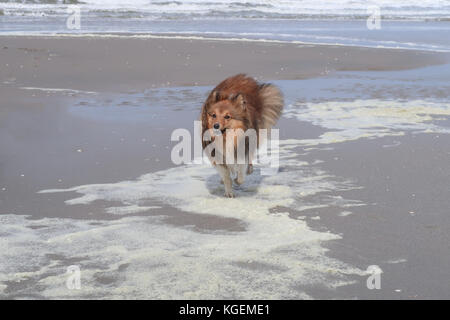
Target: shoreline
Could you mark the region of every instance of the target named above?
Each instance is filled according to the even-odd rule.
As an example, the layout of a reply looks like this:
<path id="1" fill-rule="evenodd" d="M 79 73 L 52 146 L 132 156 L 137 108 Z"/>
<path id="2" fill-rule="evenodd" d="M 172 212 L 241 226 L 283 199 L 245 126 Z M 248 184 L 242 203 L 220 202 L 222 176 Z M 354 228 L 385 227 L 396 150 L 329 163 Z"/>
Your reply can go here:
<path id="1" fill-rule="evenodd" d="M 231 42 L 241 42 L 269 44 L 288 44 L 300 46 L 317 46 L 340 47 L 375 49 L 397 50 L 421 52 L 429 53 L 446 54 L 450 56 L 450 51 L 434 49 L 426 49 L 399 47 L 375 46 L 356 44 L 333 43 L 321 42 L 311 42 L 296 40 L 287 40 L 256 38 L 220 37 L 195 35 L 195 33 L 189 33 L 183 34 L 166 32 L 156 33 L 134 32 L 102 32 L 72 33 L 29 33 L 11 32 L 9 33 L 0 33 L 0 39 L 3 37 L 38 37 L 52 39 L 63 38 L 92 38 L 115 39 L 142 39 L 140 40 L 153 39 L 180 40 Z"/>

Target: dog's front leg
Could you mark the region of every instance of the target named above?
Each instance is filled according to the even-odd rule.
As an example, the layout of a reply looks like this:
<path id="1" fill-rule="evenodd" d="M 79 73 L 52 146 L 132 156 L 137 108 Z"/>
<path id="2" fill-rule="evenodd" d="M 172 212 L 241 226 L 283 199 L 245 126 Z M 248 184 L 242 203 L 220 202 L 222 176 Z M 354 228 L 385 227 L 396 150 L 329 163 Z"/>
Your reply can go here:
<path id="1" fill-rule="evenodd" d="M 237 176 L 235 180 L 234 180 L 236 184 L 240 185 L 244 183 L 246 175 L 247 167 L 247 165 L 245 164 L 241 164 L 237 165 Z"/>
<path id="2" fill-rule="evenodd" d="M 235 197 L 232 191 L 232 181 L 231 179 L 229 170 L 227 166 L 220 164 L 216 166 L 216 167 L 223 181 L 225 189 L 225 196 L 231 198 Z"/>

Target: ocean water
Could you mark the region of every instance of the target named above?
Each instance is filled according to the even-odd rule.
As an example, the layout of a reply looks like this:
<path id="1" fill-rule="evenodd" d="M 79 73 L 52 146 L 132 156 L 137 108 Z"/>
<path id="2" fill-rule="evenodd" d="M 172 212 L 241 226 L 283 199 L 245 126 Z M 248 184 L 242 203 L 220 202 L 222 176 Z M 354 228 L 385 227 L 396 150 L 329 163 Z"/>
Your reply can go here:
<path id="1" fill-rule="evenodd" d="M 450 51 L 450 0 L 423 1 L 411 0 L 400 1 L 390 0 L 373 1 L 353 0 L 317 1 L 310 0 L 298 1 L 270 1 L 258 0 L 236 1 L 197 0 L 183 1 L 154 1 L 148 0 L 108 1 L 104 0 L 68 1 L 49 0 L 39 1 L 9 1 L 1 0 L 0 5 L 0 34 L 64 34 L 68 33 L 87 34 L 93 33 L 154 34 L 189 37 L 194 36 L 220 38 L 232 38 L 314 43 L 417 49 L 437 51 Z M 69 5 L 77 5 L 80 10 L 80 29 L 68 29 L 66 22 L 72 12 L 68 12 Z M 380 29 L 368 29 L 367 19 L 375 13 L 374 8 L 380 9 Z"/>

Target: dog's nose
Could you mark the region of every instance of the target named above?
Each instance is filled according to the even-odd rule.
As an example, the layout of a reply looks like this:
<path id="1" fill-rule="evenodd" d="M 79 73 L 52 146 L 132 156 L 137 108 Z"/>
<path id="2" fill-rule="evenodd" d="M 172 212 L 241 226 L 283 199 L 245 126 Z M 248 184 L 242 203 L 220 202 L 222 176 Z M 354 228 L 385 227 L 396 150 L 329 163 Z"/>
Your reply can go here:
<path id="1" fill-rule="evenodd" d="M 220 128 L 220 124 L 219 123 L 215 123 L 213 127 L 215 128 L 213 129 L 219 129 Z"/>

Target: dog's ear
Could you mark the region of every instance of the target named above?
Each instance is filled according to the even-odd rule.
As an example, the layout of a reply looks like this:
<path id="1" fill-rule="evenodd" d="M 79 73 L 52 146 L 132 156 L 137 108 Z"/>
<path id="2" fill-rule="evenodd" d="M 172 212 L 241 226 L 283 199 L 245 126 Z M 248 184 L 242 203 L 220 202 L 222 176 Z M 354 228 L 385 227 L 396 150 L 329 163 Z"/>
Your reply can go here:
<path id="1" fill-rule="evenodd" d="M 203 136 L 205 132 L 209 129 L 208 126 L 208 109 L 210 105 L 215 103 L 220 100 L 220 92 L 217 90 L 213 90 L 209 95 L 206 100 L 202 108 L 201 117 L 202 133 L 201 131 L 202 137 L 202 144 L 204 149 L 210 142 L 208 141 L 203 141 Z"/>
<path id="2" fill-rule="evenodd" d="M 207 99 L 206 104 L 212 104 L 218 102 L 220 99 L 220 91 L 216 90 L 213 90 L 210 94 Z"/>
<path id="3" fill-rule="evenodd" d="M 241 93 L 236 93 L 238 94 L 234 94 L 230 95 L 230 100 L 232 100 L 234 102 L 244 110 L 246 109 L 246 107 L 247 103 L 245 98 L 243 94 Z"/>
<path id="4" fill-rule="evenodd" d="M 203 140 L 204 133 L 208 130 L 208 112 L 207 114 L 209 104 L 206 101 L 202 108 L 201 117 L 201 124 L 202 130 L 201 128 L 201 133 L 202 145 L 204 149 L 209 142 Z"/>

